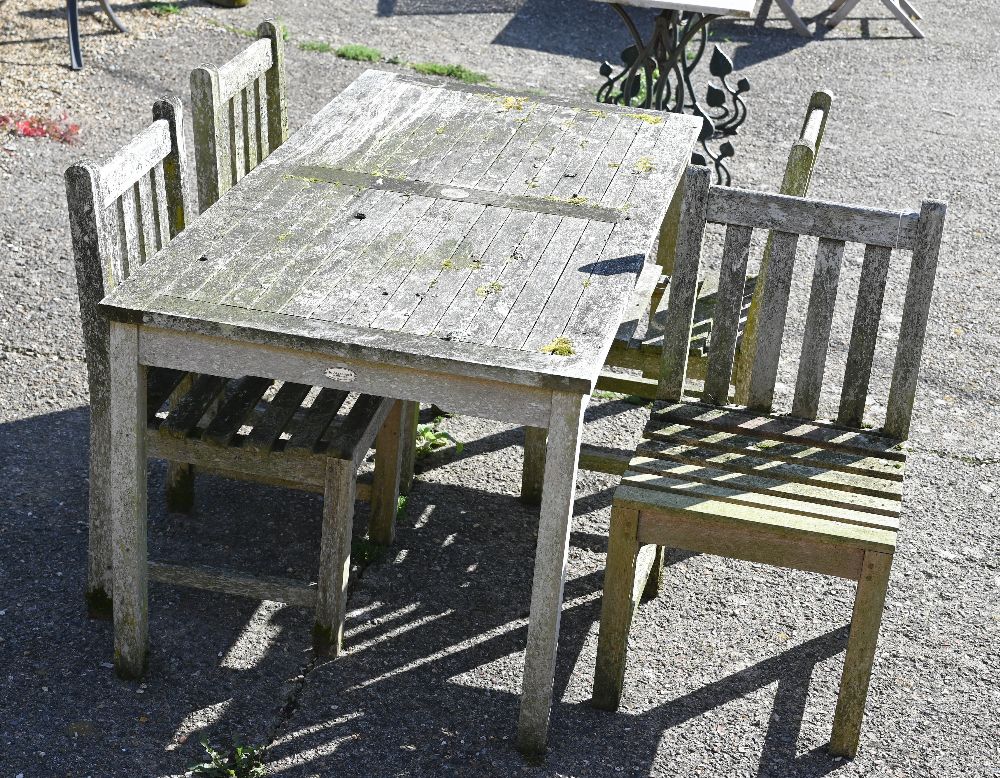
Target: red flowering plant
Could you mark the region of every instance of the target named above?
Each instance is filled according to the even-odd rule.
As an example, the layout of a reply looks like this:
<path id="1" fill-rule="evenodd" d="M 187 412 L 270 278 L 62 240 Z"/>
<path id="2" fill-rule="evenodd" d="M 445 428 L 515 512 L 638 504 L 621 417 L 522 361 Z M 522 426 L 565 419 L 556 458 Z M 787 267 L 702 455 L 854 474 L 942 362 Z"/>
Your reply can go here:
<path id="1" fill-rule="evenodd" d="M 20 137 L 43 137 L 67 144 L 73 143 L 79 134 L 80 126 L 75 123 L 69 123 L 65 113 L 54 119 L 19 112 L 11 114 L 0 114 L 0 132 L 5 131 L 12 135 Z"/>

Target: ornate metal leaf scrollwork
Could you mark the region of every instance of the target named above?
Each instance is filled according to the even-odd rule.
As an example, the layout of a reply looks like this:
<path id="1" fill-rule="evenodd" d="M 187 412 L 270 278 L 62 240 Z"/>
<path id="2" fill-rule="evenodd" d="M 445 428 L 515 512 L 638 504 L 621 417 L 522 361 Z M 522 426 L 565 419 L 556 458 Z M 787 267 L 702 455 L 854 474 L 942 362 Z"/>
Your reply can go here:
<path id="1" fill-rule="evenodd" d="M 597 93 L 597 101 L 642 108 L 689 113 L 703 118 L 703 128 L 698 140 L 704 152 L 691 155 L 693 164 L 713 164 L 717 183 L 728 185 L 732 180 L 725 161 L 735 155 L 734 145 L 726 139 L 736 134 L 747 117 L 747 109 L 742 95 L 751 88 L 747 78 L 740 78 L 734 86 L 729 82 L 734 70 L 733 63 L 718 46 L 714 46 L 709 62 L 709 72 L 719 83 L 708 83 L 703 102 L 699 100 L 692 83 L 692 74 L 702 59 L 707 47 L 707 25 L 715 16 L 695 12 L 663 11 L 657 17 L 649 42 L 643 40 L 635 24 L 620 4 L 613 2 L 612 7 L 624 21 L 635 43 L 621 52 L 623 66 L 617 69 L 606 61 L 600 66 L 600 73 L 606 80 Z"/>

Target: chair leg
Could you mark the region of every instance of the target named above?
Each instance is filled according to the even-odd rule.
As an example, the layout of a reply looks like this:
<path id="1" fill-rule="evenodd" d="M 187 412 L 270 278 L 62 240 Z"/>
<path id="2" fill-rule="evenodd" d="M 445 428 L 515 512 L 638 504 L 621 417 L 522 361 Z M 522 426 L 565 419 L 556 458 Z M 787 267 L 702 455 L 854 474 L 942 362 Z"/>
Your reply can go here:
<path id="1" fill-rule="evenodd" d="M 419 419 L 420 404 L 416 402 L 404 402 L 402 413 L 402 455 L 399 492 L 403 495 L 408 495 L 412 486 L 414 477 L 416 446 L 416 435 Z"/>
<path id="2" fill-rule="evenodd" d="M 601 612 L 596 666 L 592 702 L 595 707 L 613 711 L 618 709 L 623 687 L 629 630 L 631 626 L 639 547 L 637 539 L 638 511 L 613 505 Z"/>
<path id="3" fill-rule="evenodd" d="M 912 20 L 909 13 L 895 0 L 883 0 L 883 3 L 914 37 L 922 39 L 924 35 L 921 29 Z"/>
<path id="4" fill-rule="evenodd" d="M 651 564 L 649 572 L 646 576 L 641 599 L 647 601 L 654 599 L 658 596 L 661 586 L 664 560 L 665 548 L 661 546 L 655 546 L 653 551 Z"/>
<path id="5" fill-rule="evenodd" d="M 316 613 L 313 634 L 314 650 L 321 656 L 329 655 L 336 656 L 341 652 L 347 600 L 356 485 L 356 470 L 352 461 L 332 458 L 327 461 L 326 467 Z"/>
<path id="6" fill-rule="evenodd" d="M 391 545 L 394 539 L 395 521 L 398 505 L 402 452 L 404 447 L 403 434 L 403 402 L 395 401 L 377 436 L 375 444 L 376 449 L 374 477 L 370 501 L 371 515 L 369 526 L 369 537 L 372 542 L 385 546 Z"/>
<path id="7" fill-rule="evenodd" d="M 908 14 L 911 19 L 917 20 L 921 20 L 922 16 L 912 3 L 908 2 L 908 0 L 898 0 L 898 3 L 903 10 Z"/>
<path id="8" fill-rule="evenodd" d="M 175 513 L 192 514 L 194 507 L 194 469 L 192 465 L 186 463 L 170 462 L 168 464 L 165 485 L 165 498 L 167 510 Z"/>
<path id="9" fill-rule="evenodd" d="M 832 28 L 840 24 L 861 0 L 843 0 L 837 8 L 834 14 L 824 22 L 826 26 Z M 831 5 L 831 10 L 834 8 Z"/>
<path id="10" fill-rule="evenodd" d="M 849 638 L 829 749 L 832 754 L 853 758 L 858 748 L 861 727 L 892 561 L 892 554 L 866 552 L 856 594 Z"/>
<path id="11" fill-rule="evenodd" d="M 108 464 L 110 483 L 112 569 L 113 573 L 114 663 L 117 674 L 124 679 L 136 679 L 142 676 L 146 665 L 148 649 L 147 469 L 146 444 L 146 367 L 139 363 L 138 326 L 112 322 L 110 333 L 110 425 L 110 446 Z"/>
<path id="12" fill-rule="evenodd" d="M 110 430 L 109 405 L 106 387 L 91 387 L 88 520 L 88 567 L 86 597 L 88 615 L 93 618 L 111 619 L 113 610 L 112 599 L 111 545 L 110 530 L 110 499 L 111 479 L 107 464 L 110 454 Z"/>
<path id="13" fill-rule="evenodd" d="M 792 26 L 800 36 L 810 38 L 812 37 L 811 32 L 802 19 L 794 9 L 790 0 L 776 0 L 778 5 Z"/>
<path id="14" fill-rule="evenodd" d="M 541 505 L 545 465 L 547 430 L 543 428 L 524 427 L 525 437 L 521 493 L 520 498 L 522 502 L 528 505 Z"/>

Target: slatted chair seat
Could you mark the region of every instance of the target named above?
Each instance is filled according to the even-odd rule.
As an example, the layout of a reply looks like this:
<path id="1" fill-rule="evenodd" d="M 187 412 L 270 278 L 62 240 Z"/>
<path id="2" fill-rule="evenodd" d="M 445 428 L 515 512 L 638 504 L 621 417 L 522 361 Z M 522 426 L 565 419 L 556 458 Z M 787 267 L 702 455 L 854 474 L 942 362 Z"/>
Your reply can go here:
<path id="1" fill-rule="evenodd" d="M 152 368 L 147 381 L 147 449 L 152 457 L 190 463 L 200 471 L 254 478 L 269 483 L 323 493 L 325 480 L 325 456 L 351 460 L 356 469 L 372 446 L 383 423 L 391 411 L 393 401 L 385 398 L 256 377 L 233 379 L 191 374 L 165 368 Z M 358 484 L 358 497 L 366 500 L 371 490 L 367 484 Z"/>
<path id="2" fill-rule="evenodd" d="M 898 529 L 905 454 L 896 440 L 833 425 L 821 425 L 787 417 L 766 416 L 694 403 L 658 403 L 614 498 L 617 505 L 639 511 L 638 542 L 711 553 L 717 551 L 749 561 L 788 564 L 796 548 L 810 549 L 809 570 L 820 564 L 823 573 L 857 579 L 865 549 L 892 554 Z M 672 522 L 643 522 L 642 511 L 651 506 Z M 767 543 L 731 545 L 733 534 L 744 540 L 749 536 L 771 536 Z"/>
<path id="3" fill-rule="evenodd" d="M 919 214 L 888 211 L 712 186 L 708 169 L 691 167 L 687 173 L 676 260 L 662 332 L 662 361 L 654 410 L 613 498 L 593 700 L 596 706 L 616 710 L 622 694 L 629 628 L 641 595 L 656 591 L 664 546 L 842 577 L 857 582 L 851 627 L 830 744 L 832 753 L 853 758 L 857 751 L 871 671 L 900 519 L 905 453 L 946 208 L 934 200 L 924 202 Z M 867 428 L 868 396 L 891 254 L 898 249 L 912 253 L 884 421 L 878 429 Z M 865 246 L 836 421 L 818 421 L 841 266 L 846 242 Z M 791 413 L 775 410 L 775 392 L 799 236 L 818 237 Z M 688 369 L 698 301 L 704 230 L 709 222 L 727 227 L 702 382 L 695 388 Z M 745 376 L 745 400 L 739 397 L 737 351 L 745 305 L 748 261 L 754 229 L 771 230 L 761 282 L 756 337 Z"/>

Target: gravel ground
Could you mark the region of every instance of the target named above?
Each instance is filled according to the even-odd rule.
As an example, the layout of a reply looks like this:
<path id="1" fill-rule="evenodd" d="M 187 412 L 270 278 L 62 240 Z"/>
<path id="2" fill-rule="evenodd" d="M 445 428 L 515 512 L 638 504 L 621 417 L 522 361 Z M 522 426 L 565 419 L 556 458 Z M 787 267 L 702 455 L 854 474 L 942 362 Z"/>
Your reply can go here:
<path id="1" fill-rule="evenodd" d="M 337 662 L 315 665 L 309 651 L 309 614 L 297 609 L 154 585 L 151 590 L 152 663 L 144 686 L 119 682 L 110 669 L 111 627 L 84 617 L 87 424 L 85 377 L 61 173 L 74 159 L 107 155 L 148 122 L 148 106 L 163 92 L 187 97 L 187 72 L 205 59 L 221 63 L 246 44 L 244 32 L 268 15 L 287 24 L 292 126 L 298 126 L 366 67 L 299 47 L 306 42 L 365 43 L 402 62 L 442 61 L 485 72 L 496 84 L 587 98 L 599 84 L 597 65 L 628 43 L 608 6 L 583 0 L 395 0 L 325 3 L 260 0 L 237 12 L 181 0 L 176 14 L 156 15 L 145 3 L 120 4 L 133 37 L 113 35 L 93 3 L 84 4 L 84 72 L 66 70 L 65 25 L 57 0 L 0 1 L 0 114 L 24 110 L 80 123 L 80 139 L 72 146 L 36 139 L 0 138 L 0 669 L 0 776 L 162 776 L 180 773 L 199 757 L 199 739 L 269 744 L 270 775 L 360 775 L 997 776 L 999 579 L 995 528 L 1000 484 L 1000 346 L 998 230 L 991 212 L 998 191 L 987 171 L 999 168 L 997 103 L 985 86 L 999 77 L 1000 7 L 967 0 L 925 4 L 927 41 L 910 40 L 875 0 L 862 3 L 843 27 L 805 42 L 775 13 L 763 30 L 748 21 L 716 23 L 715 36 L 754 85 L 733 171 L 737 185 L 774 189 L 810 91 L 825 86 L 838 95 L 812 191 L 817 196 L 907 209 L 929 195 L 949 201 L 950 209 L 916 412 L 903 518 L 859 758 L 848 763 L 825 753 L 853 593 L 844 582 L 699 556 L 672 556 L 661 597 L 639 609 L 622 712 L 612 716 L 589 707 L 612 477 L 580 475 L 549 752 L 543 764 L 526 764 L 513 747 L 537 513 L 519 504 L 519 432 L 473 419 L 448 418 L 443 427 L 466 444 L 461 455 L 427 460 L 402 517 L 396 547 L 361 573 L 352 595 L 348 653 Z M 320 505 L 312 496 L 201 478 L 196 519 L 167 515 L 158 499 L 150 500 L 152 552 L 157 555 L 305 577 L 314 569 Z M 644 408 L 600 399 L 588 411 L 587 438 L 628 446 L 644 424 Z M 887 362 L 877 363 L 873 396 L 884 396 Z M 835 362 L 847 346 L 842 322 L 832 344 Z M 895 335 L 891 311 L 879 334 L 885 346 Z M 889 306 L 901 306 L 903 285 L 889 286 Z M 857 257 L 844 268 L 845 284 L 857 283 Z M 806 16 L 821 12 L 821 0 L 800 0 Z M 162 485 L 162 467 L 152 467 L 151 496 Z"/>

